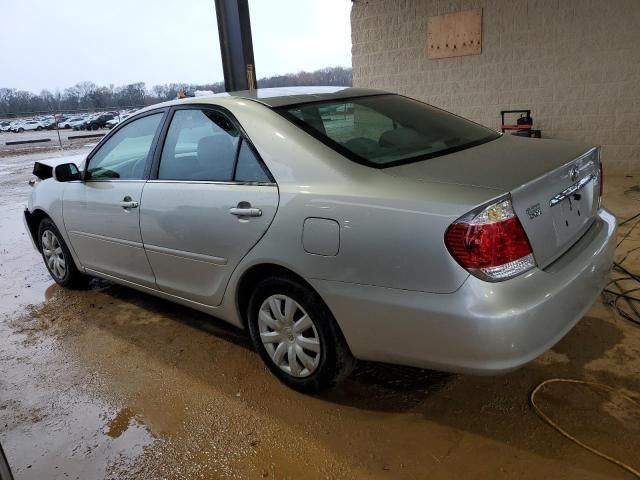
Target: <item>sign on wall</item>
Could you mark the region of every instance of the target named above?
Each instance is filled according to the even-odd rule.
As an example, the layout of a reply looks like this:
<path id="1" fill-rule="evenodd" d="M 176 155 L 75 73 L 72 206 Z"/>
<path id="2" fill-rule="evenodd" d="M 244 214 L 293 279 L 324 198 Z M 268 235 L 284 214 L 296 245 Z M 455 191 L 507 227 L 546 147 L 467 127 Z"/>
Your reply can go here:
<path id="1" fill-rule="evenodd" d="M 427 53 L 429 58 L 443 58 L 477 54 L 482 52 L 482 9 L 475 9 L 438 16 L 429 17 L 427 21 Z"/>

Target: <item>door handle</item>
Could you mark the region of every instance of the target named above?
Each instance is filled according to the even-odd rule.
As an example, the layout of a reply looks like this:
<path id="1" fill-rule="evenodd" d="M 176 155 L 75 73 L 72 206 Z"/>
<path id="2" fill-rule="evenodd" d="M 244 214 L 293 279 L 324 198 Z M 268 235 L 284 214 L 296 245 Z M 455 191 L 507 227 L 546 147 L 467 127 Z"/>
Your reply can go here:
<path id="1" fill-rule="evenodd" d="M 129 209 L 138 208 L 139 204 L 137 201 L 133 201 L 131 197 L 129 196 L 125 196 L 123 200 L 119 202 L 120 206 L 125 210 Z"/>
<path id="2" fill-rule="evenodd" d="M 240 217 L 260 217 L 262 214 L 262 210 L 258 208 L 246 207 L 234 207 L 229 210 L 230 214 Z"/>

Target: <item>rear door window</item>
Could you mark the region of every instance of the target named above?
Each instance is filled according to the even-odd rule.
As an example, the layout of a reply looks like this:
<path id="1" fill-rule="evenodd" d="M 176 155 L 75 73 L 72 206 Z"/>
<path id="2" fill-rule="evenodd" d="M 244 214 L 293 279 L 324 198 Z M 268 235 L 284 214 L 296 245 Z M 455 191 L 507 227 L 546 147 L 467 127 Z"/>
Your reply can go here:
<path id="1" fill-rule="evenodd" d="M 235 180 L 239 182 L 262 183 L 270 183 L 271 181 L 255 154 L 247 142 L 243 140 L 238 154 L 238 158 L 235 176 Z"/>
<path id="2" fill-rule="evenodd" d="M 158 179 L 171 180 L 214 181 L 232 181 L 236 156 L 240 138 L 240 132 L 230 120 L 222 113 L 212 110 L 186 109 L 176 111 L 168 131 L 161 157 L 158 175 Z"/>

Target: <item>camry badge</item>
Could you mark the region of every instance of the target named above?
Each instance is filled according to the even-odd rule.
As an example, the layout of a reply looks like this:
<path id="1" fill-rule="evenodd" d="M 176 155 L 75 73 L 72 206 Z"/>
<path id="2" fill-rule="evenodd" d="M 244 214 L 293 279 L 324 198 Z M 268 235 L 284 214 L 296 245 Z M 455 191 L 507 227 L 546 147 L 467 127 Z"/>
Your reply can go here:
<path id="1" fill-rule="evenodd" d="M 530 219 L 536 218 L 542 214 L 542 210 L 540 204 L 538 203 L 526 209 L 526 212 Z"/>

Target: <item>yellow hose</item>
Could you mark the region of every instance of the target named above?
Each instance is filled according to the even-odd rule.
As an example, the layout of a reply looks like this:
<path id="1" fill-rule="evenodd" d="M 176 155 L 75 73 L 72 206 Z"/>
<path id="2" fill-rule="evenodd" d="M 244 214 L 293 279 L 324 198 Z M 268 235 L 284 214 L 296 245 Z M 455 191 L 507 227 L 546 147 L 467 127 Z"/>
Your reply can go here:
<path id="1" fill-rule="evenodd" d="M 588 381 L 571 379 L 553 378 L 544 381 L 537 386 L 532 392 L 530 396 L 530 401 L 533 408 L 537 415 L 543 419 L 547 423 L 564 436 L 587 450 L 614 464 L 630 473 L 640 479 L 640 471 L 629 465 L 595 448 L 590 446 L 576 438 L 566 431 L 547 416 L 535 403 L 535 396 L 545 385 L 553 383 L 565 383 L 589 385 L 609 392 L 616 392 L 624 398 L 640 408 L 640 402 L 619 391 L 619 390 L 607 385 Z"/>

